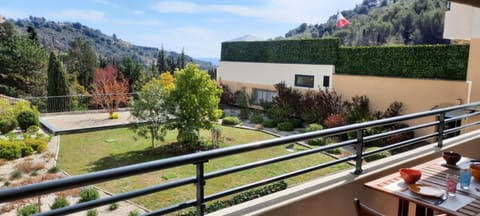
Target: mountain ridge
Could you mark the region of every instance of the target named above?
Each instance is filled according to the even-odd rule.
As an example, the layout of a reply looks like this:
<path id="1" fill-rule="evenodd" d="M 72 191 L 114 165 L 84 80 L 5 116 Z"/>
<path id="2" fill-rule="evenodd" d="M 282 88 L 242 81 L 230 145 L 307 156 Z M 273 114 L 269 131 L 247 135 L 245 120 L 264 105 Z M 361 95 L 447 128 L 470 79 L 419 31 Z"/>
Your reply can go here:
<path id="1" fill-rule="evenodd" d="M 27 31 L 28 26 L 33 26 L 43 46 L 47 49 L 54 49 L 64 52 L 68 50 L 72 41 L 77 38 L 87 42 L 96 54 L 98 59 L 99 56 L 119 60 L 129 55 L 133 60 L 138 61 L 147 67 L 157 60 L 160 49 L 153 47 L 135 45 L 127 41 L 120 39 L 114 34 L 111 36 L 102 33 L 101 30 L 91 28 L 78 22 L 61 22 L 49 21 L 42 17 L 35 17 L 31 16 L 27 19 L 8 20 L 16 25 L 17 28 L 23 32 Z M 200 66 L 203 70 L 208 70 L 214 67 L 213 63 L 189 57 L 187 54 L 185 60 L 188 62 L 192 61 Z M 167 56 L 176 60 L 180 54 L 173 51 L 166 51 Z"/>

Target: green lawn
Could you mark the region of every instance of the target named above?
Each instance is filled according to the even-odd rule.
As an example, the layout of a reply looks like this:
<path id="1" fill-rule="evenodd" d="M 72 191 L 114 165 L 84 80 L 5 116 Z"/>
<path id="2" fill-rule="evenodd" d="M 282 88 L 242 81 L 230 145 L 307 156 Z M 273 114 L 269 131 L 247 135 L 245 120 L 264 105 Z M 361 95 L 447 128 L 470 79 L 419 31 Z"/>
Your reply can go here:
<path id="1" fill-rule="evenodd" d="M 63 169 L 72 175 L 76 175 L 136 163 L 165 158 L 171 156 L 162 153 L 161 148 L 151 149 L 150 140 L 141 138 L 134 138 L 134 133 L 127 129 L 116 129 L 112 130 L 62 136 L 59 160 L 59 167 Z M 210 194 L 263 179 L 317 164 L 331 160 L 331 158 L 322 154 L 315 154 L 309 156 L 232 174 L 207 181 L 205 188 L 206 194 Z M 119 193 L 150 186 L 161 183 L 195 175 L 195 166 L 188 165 L 121 179 L 97 185 L 113 193 Z M 285 145 L 216 159 L 209 161 L 205 166 L 205 173 L 217 170 L 290 153 L 286 151 Z M 150 209 L 156 209 L 194 198 L 195 194 L 194 185 L 178 188 L 133 199 L 138 203 Z M 222 135 L 226 141 L 225 145 L 230 146 L 274 138 L 273 136 L 261 132 L 227 127 L 222 127 Z M 286 180 L 290 186 L 308 180 L 336 171 L 349 168 L 347 164 L 343 164 Z M 163 143 L 167 144 L 175 141 L 176 131 L 170 131 Z M 202 138 L 208 140 L 210 136 L 209 131 L 202 131 Z M 304 150 L 302 146 L 295 145 L 296 150 Z"/>

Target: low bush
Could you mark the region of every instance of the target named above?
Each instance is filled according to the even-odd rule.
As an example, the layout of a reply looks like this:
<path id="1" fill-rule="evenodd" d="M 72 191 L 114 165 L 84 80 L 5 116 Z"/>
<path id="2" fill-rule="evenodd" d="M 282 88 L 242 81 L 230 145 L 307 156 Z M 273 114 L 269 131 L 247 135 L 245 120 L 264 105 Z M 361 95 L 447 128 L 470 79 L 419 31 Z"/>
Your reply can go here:
<path id="1" fill-rule="evenodd" d="M 384 151 L 371 155 L 364 157 L 364 159 L 366 162 L 370 162 L 376 160 L 390 156 L 391 156 L 391 153 L 387 151 Z M 374 150 L 380 148 L 378 147 L 370 147 L 365 150 L 366 152 Z"/>
<path id="2" fill-rule="evenodd" d="M 54 210 L 52 209 L 62 208 L 70 205 L 70 204 L 66 198 L 64 197 L 56 197 L 53 204 L 50 207 L 50 209 Z"/>
<path id="3" fill-rule="evenodd" d="M 282 122 L 277 125 L 277 129 L 281 131 L 293 131 L 294 129 L 293 125 L 291 124 L 293 123 L 287 122 Z"/>
<path id="4" fill-rule="evenodd" d="M 18 125 L 23 131 L 26 131 L 29 127 L 33 125 L 38 126 L 39 124 L 39 117 L 34 111 L 30 110 L 25 110 L 27 111 L 20 112 L 17 117 Z"/>
<path id="5" fill-rule="evenodd" d="M 23 174 L 22 171 L 18 170 L 14 170 L 10 175 L 10 180 L 12 180 L 16 179 L 21 178 Z"/>
<path id="6" fill-rule="evenodd" d="M 34 150 L 38 152 L 42 152 L 47 148 L 48 144 L 46 140 L 42 139 L 36 139 L 28 138 L 24 140 L 25 144 L 30 147 Z"/>
<path id="7" fill-rule="evenodd" d="M 113 203 L 109 206 L 109 210 L 112 211 L 116 210 L 119 206 L 119 204 L 117 203 Z"/>
<path id="8" fill-rule="evenodd" d="M 79 203 L 83 202 L 87 202 L 89 201 L 98 199 L 100 197 L 99 193 L 95 188 L 91 187 L 86 187 L 88 188 L 83 188 L 80 192 L 80 198 Z"/>
<path id="9" fill-rule="evenodd" d="M 113 114 L 109 114 L 109 119 L 118 119 L 119 118 L 119 114 L 117 113 L 111 113 Z"/>
<path id="10" fill-rule="evenodd" d="M 56 173 L 60 171 L 60 170 L 57 166 L 53 166 L 55 167 L 51 167 L 50 170 L 49 168 L 47 172 L 50 173 Z"/>
<path id="11" fill-rule="evenodd" d="M 263 122 L 263 126 L 269 128 L 275 128 L 277 126 L 277 122 L 271 119 L 265 119 Z"/>
<path id="12" fill-rule="evenodd" d="M 34 149 L 33 148 L 22 143 L 21 148 L 22 153 L 22 157 L 28 156 L 33 154 L 34 153 Z"/>
<path id="13" fill-rule="evenodd" d="M 288 122 L 290 122 L 294 128 L 301 128 L 303 127 L 303 123 L 301 119 L 293 118 L 291 119 L 289 119 Z"/>
<path id="14" fill-rule="evenodd" d="M 289 186 L 284 181 L 281 181 L 259 188 L 246 191 L 238 194 L 234 196 L 229 200 L 218 200 L 206 206 L 205 211 L 207 213 L 211 213 L 221 209 L 254 199 L 260 197 L 280 191 L 285 189 Z M 181 215 L 184 216 L 196 215 L 196 210 L 186 212 L 182 212 Z"/>
<path id="15" fill-rule="evenodd" d="M 234 116 L 228 116 L 224 118 L 223 117 L 222 124 L 225 125 L 236 125 L 240 123 L 240 121 L 238 117 Z"/>
<path id="16" fill-rule="evenodd" d="M 341 154 L 341 148 L 336 148 L 332 149 L 326 150 L 327 153 L 338 155 Z"/>
<path id="17" fill-rule="evenodd" d="M 254 124 L 262 124 L 263 122 L 263 118 L 261 114 L 260 114 L 255 113 L 251 115 L 249 119 L 250 122 Z"/>
<path id="18" fill-rule="evenodd" d="M 40 213 L 39 207 L 37 205 L 31 204 L 29 204 L 23 207 L 18 210 L 18 216 L 29 216 L 38 213 Z"/>
<path id="19" fill-rule="evenodd" d="M 17 121 L 13 119 L 9 119 L 4 117 L 6 116 L 2 116 L 0 120 L 0 133 L 2 134 L 6 134 L 11 131 L 15 129 L 17 126 Z"/>
<path id="20" fill-rule="evenodd" d="M 129 216 L 139 216 L 140 214 L 141 213 L 137 210 L 133 210 L 129 212 L 128 215 Z"/>
<path id="21" fill-rule="evenodd" d="M 35 125 L 31 125 L 33 126 L 28 127 L 26 131 L 26 133 L 30 134 L 34 134 L 38 132 L 40 130 L 39 126 Z"/>
<path id="22" fill-rule="evenodd" d="M 87 212 L 87 216 L 97 216 L 98 215 L 98 211 L 95 209 L 89 209 Z"/>
<path id="23" fill-rule="evenodd" d="M 3 158 L 9 160 L 16 159 L 22 157 L 22 149 L 23 143 L 19 141 L 12 141 L 4 140 L 0 140 L 0 158 Z"/>

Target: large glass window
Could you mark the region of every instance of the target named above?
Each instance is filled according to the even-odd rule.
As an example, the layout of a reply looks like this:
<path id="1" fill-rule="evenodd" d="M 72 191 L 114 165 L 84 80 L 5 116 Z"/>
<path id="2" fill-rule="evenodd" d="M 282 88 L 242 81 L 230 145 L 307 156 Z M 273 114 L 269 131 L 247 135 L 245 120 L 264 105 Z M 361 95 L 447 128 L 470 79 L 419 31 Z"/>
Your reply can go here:
<path id="1" fill-rule="evenodd" d="M 252 100 L 253 104 L 260 104 L 263 102 L 270 102 L 274 99 L 273 98 L 278 94 L 274 91 L 267 90 L 255 89 L 256 88 L 252 89 Z"/>
<path id="2" fill-rule="evenodd" d="M 308 75 L 295 75 L 295 86 L 301 87 L 305 87 L 312 88 L 314 87 L 314 76 Z"/>

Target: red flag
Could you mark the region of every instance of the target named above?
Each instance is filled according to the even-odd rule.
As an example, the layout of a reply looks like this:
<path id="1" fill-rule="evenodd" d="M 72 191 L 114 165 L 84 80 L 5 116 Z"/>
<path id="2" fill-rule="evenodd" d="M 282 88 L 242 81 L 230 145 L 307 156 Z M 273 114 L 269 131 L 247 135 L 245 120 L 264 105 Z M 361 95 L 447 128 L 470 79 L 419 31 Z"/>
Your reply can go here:
<path id="1" fill-rule="evenodd" d="M 343 16 L 338 10 L 337 12 L 337 17 L 336 24 L 336 28 L 341 28 L 350 24 L 352 23 L 345 18 Z"/>

